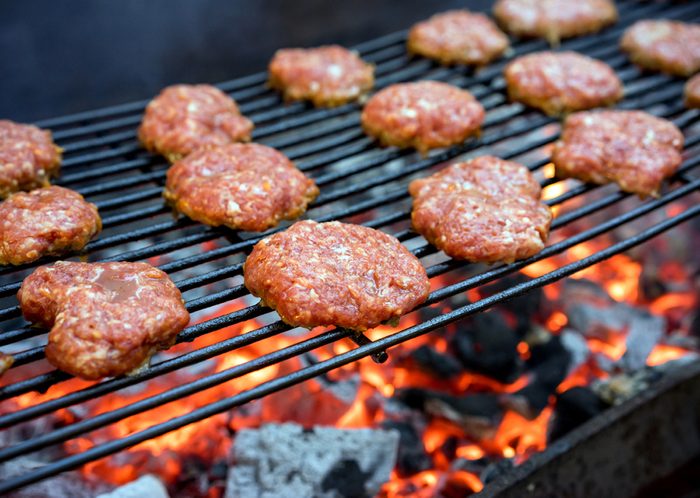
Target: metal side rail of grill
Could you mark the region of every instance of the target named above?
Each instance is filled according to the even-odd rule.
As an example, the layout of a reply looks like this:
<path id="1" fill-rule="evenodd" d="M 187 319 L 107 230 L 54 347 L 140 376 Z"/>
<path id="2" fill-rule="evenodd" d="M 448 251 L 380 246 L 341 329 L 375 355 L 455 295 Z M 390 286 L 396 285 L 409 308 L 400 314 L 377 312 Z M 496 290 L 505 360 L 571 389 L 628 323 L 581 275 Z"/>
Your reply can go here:
<path id="1" fill-rule="evenodd" d="M 512 55 L 476 72 L 464 67 L 441 67 L 427 60 L 405 55 L 405 30 L 354 47 L 377 67 L 377 88 L 396 82 L 434 78 L 469 89 L 488 109 L 482 137 L 422 158 L 412 151 L 380 148 L 359 129 L 360 104 L 352 103 L 332 109 L 316 109 L 302 103 L 284 105 L 277 94 L 265 87 L 266 75 L 262 73 L 219 84 L 255 122 L 254 140 L 279 148 L 315 179 L 323 191 L 306 215 L 318 221 L 350 220 L 394 234 L 425 262 L 430 279 L 447 274 L 451 283 L 437 287 L 422 308 L 500 279 L 597 237 L 603 238 L 622 225 L 637 233 L 589 256 L 436 317 L 391 332 L 376 341 L 344 329 L 322 331 L 228 369 L 209 374 L 113 410 L 91 416 L 0 449 L 0 463 L 50 447 L 173 402 L 341 340 L 353 346 L 349 351 L 262 383 L 169 420 L 57 460 L 0 482 L 1 494 L 94 461 L 369 356 L 382 362 L 391 348 L 538 287 L 542 287 L 627 250 L 700 214 L 700 206 L 686 201 L 700 189 L 700 112 L 682 106 L 682 79 L 639 71 L 616 47 L 621 33 L 635 20 L 652 17 L 700 20 L 700 4 L 666 4 L 619 0 L 620 22 L 596 35 L 563 41 L 561 49 L 579 51 L 610 63 L 625 84 L 625 98 L 618 108 L 645 110 L 674 121 L 686 134 L 685 161 L 660 198 L 641 201 L 613 188 L 569 182 L 573 186 L 547 203 L 562 208 L 552 225 L 553 235 L 579 221 L 605 212 L 605 221 L 556 241 L 528 260 L 486 268 L 443 258 L 410 228 L 410 200 L 405 187 L 411 179 L 431 173 L 439 164 L 462 156 L 489 153 L 520 161 L 539 173 L 548 163 L 547 148 L 559 137 L 559 121 L 507 100 L 501 70 L 512 57 L 549 47 L 540 40 L 514 42 Z M 140 149 L 134 135 L 146 100 L 36 123 L 52 130 L 66 154 L 60 184 L 79 191 L 99 206 L 106 231 L 88 246 L 83 257 L 90 261 L 155 259 L 159 267 L 170 274 L 182 292 L 190 312 L 208 312 L 211 317 L 223 303 L 250 298 L 240 281 L 244 257 L 258 240 L 284 227 L 261 234 L 241 234 L 225 229 L 207 227 L 185 219 L 174 220 L 160 197 L 168 163 Z M 292 328 L 276 319 L 251 331 L 157 361 L 133 376 L 108 379 L 52 398 L 51 388 L 71 379 L 71 375 L 55 370 L 0 384 L 0 401 L 8 407 L 17 396 L 38 392 L 35 403 L 0 413 L 0 428 L 5 429 L 108 395 L 282 334 Z M 13 353 L 17 373 L 43 359 L 44 331 L 24 324 L 14 295 L 25 275 L 47 259 L 31 265 L 0 268 L 0 344 L 4 350 L 33 340 L 33 346 Z M 254 304 L 191 325 L 179 335 L 178 342 L 189 342 L 233 325 L 243 325 L 271 313 L 267 308 Z M 542 186 L 557 185 L 558 179 L 545 177 Z M 623 200 L 633 206 L 624 210 L 616 209 Z"/>

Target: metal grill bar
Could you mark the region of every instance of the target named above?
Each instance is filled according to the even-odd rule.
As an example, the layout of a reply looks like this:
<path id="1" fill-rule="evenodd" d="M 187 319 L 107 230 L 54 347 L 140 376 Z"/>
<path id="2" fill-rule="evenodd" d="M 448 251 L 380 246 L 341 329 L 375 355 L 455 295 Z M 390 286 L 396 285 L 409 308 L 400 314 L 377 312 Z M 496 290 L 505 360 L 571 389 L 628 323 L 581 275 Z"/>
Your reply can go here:
<path id="1" fill-rule="evenodd" d="M 496 148 L 503 158 L 524 158 L 559 138 L 555 121 L 519 105 L 506 103 L 501 72 L 506 59 L 474 73 L 464 68 L 440 68 L 428 61 L 404 56 L 405 30 L 358 46 L 364 57 L 377 63 L 378 84 L 417 78 L 436 78 L 470 89 L 489 110 L 482 138 L 422 159 L 408 151 L 380 150 L 358 130 L 359 105 L 351 104 L 333 109 L 314 109 L 299 103 L 281 107 L 279 97 L 264 86 L 266 74 L 261 73 L 222 84 L 257 123 L 255 138 L 284 150 L 304 171 L 311 172 L 323 191 L 308 213 L 311 218 L 321 221 L 364 215 L 376 209 L 389 210 L 362 223 L 369 227 L 390 229 L 402 241 L 412 241 L 417 257 L 432 255 L 437 249 L 423 242 L 406 225 L 410 218 L 405 183 L 410 177 L 463 154 Z M 174 259 L 159 266 L 168 272 L 195 271 L 175 282 L 184 293 L 242 275 L 242 256 L 265 234 L 243 239 L 227 230 L 203 227 L 187 220 L 162 220 L 168 211 L 159 199 L 167 165 L 162 159 L 142 153 L 133 137 L 145 101 L 40 122 L 41 126 L 55 127 L 66 153 L 62 183 L 95 198 L 101 212 L 116 210 L 104 219 L 104 227 L 114 231 L 88 245 L 87 253 L 91 260 L 136 260 L 173 254 Z M 700 207 L 695 206 L 598 253 L 543 276 L 373 342 L 344 330 L 330 330 L 224 371 L 205 376 L 150 397 L 1 449 L 0 462 L 79 436 L 342 339 L 354 339 L 355 349 L 149 428 L 62 459 L 0 483 L 0 494 L 111 454 L 367 356 L 381 354 L 384 350 L 539 286 L 546 285 L 640 243 L 700 213 Z M 700 5 L 669 6 L 628 0 L 619 2 L 620 23 L 598 35 L 566 41 L 561 46 L 601 58 L 616 69 L 626 88 L 626 99 L 619 108 L 645 108 L 689 130 L 697 125 L 700 113 L 684 110 L 679 98 L 683 82 L 667 76 L 642 74 L 617 52 L 615 44 L 623 29 L 636 19 L 659 15 L 683 19 L 700 17 Z M 694 148 L 700 143 L 700 132 L 687 136 L 687 159 L 676 177 L 685 184 L 576 235 L 553 244 L 531 259 L 477 273 L 477 268 L 451 259 L 426 268 L 431 278 L 464 267 L 473 275 L 433 291 L 424 307 L 514 273 L 532 263 L 546 259 L 687 196 L 700 188 L 700 180 L 687 175 L 700 164 L 700 156 Z M 279 321 L 160 362 L 134 376 L 112 379 L 0 416 L 0 428 L 10 427 L 169 373 L 280 334 L 292 328 Z M 270 311 L 257 304 L 190 326 L 178 336 L 178 342 L 188 342 L 209 333 L 262 316 Z M 54 370 L 0 388 L 0 401 L 34 391 L 42 392 L 72 376 Z M 615 192 L 556 217 L 552 228 L 556 230 L 631 197 L 627 194 Z M 240 283 L 186 300 L 189 311 L 202 310 L 247 294 Z M 0 270 L 0 297 L 6 301 L 18 289 L 20 276 L 35 265 Z M 10 344 L 45 333 L 40 330 L 24 326 L 0 333 L 0 344 Z M 559 205 L 600 188 L 581 184 L 548 201 L 549 205 Z M 226 237 L 229 242 L 206 253 L 177 257 L 177 251 Z M 17 368 L 43 357 L 43 346 L 15 354 Z M 542 40 L 514 44 L 514 56 L 547 47 Z M 16 320 L 20 311 L 15 301 L 0 308 L 0 321 Z M 153 237 L 165 237 L 141 248 L 128 250 L 125 244 Z M 547 159 L 528 160 L 531 170 L 544 167 Z M 390 166 L 397 159 L 406 162 L 395 171 Z M 556 184 L 556 179 L 544 179 L 543 186 Z M 148 226 L 128 226 L 149 219 Z M 213 269 L 198 267 L 215 261 Z"/>

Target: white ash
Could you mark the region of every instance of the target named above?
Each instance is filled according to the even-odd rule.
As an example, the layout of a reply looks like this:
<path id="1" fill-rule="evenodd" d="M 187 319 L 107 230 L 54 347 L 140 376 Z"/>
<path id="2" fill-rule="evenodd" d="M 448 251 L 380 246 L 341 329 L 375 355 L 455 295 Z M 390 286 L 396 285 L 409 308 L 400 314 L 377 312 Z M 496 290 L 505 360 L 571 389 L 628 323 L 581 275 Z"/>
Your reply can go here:
<path id="1" fill-rule="evenodd" d="M 97 495 L 96 498 L 169 498 L 169 495 L 163 483 L 156 477 L 150 474 L 147 474 L 127 484 L 119 487 L 108 493 Z"/>
<path id="2" fill-rule="evenodd" d="M 349 497 L 358 498 L 375 496 L 382 484 L 388 480 L 395 464 L 399 438 L 398 432 L 372 429 L 340 429 L 329 427 L 318 427 L 308 430 L 297 424 L 269 424 L 256 429 L 242 429 L 236 436 L 232 450 L 232 466 L 229 472 L 225 498 L 340 498 Z"/>

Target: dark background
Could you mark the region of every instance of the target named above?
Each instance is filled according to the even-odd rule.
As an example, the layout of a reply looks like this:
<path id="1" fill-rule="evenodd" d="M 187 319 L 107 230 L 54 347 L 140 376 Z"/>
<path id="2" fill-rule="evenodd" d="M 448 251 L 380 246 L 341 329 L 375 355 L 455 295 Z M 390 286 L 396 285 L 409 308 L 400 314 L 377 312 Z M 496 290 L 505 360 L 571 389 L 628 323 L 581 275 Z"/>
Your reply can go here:
<path id="1" fill-rule="evenodd" d="M 408 27 L 413 23 L 439 11 L 466 6 L 474 10 L 485 9 L 492 2 L 488 0 L 295 0 L 30 0 L 0 0 L 0 118 L 26 122 L 151 97 L 166 85 L 181 82 L 219 82 L 265 69 L 269 59 L 277 48 L 335 43 L 350 45 Z"/>

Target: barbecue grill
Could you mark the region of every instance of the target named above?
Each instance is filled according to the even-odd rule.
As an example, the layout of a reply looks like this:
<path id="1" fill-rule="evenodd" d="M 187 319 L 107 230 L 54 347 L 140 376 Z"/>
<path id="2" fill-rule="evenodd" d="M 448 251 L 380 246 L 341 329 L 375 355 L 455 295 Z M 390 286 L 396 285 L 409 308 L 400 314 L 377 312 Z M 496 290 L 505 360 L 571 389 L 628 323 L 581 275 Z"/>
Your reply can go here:
<path id="1" fill-rule="evenodd" d="M 442 67 L 426 59 L 409 57 L 405 50 L 405 30 L 355 46 L 364 59 L 376 64 L 376 88 L 408 80 L 429 79 L 446 81 L 470 90 L 484 105 L 488 112 L 481 137 L 422 158 L 412 151 L 379 148 L 359 128 L 360 104 L 354 103 L 331 109 L 314 109 L 303 103 L 283 105 L 277 94 L 265 87 L 266 73 L 258 73 L 217 85 L 239 102 L 241 111 L 255 122 L 253 140 L 282 150 L 316 181 L 322 192 L 306 216 L 319 221 L 350 219 L 394 234 L 426 262 L 430 278 L 456 271 L 468 276 L 432 291 L 425 307 L 514 273 L 528 265 L 560 253 L 580 243 L 601 236 L 693 194 L 700 186 L 700 179 L 692 174 L 700 162 L 700 133 L 692 131 L 700 112 L 683 108 L 682 98 L 683 80 L 665 75 L 645 73 L 631 65 L 616 45 L 623 30 L 636 20 L 652 17 L 699 21 L 700 4 L 666 4 L 619 0 L 620 22 L 596 35 L 564 41 L 561 48 L 581 52 L 608 62 L 625 83 L 626 95 L 619 108 L 645 110 L 673 121 L 686 133 L 685 162 L 660 198 L 641 201 L 613 188 L 578 184 L 546 202 L 553 207 L 582 196 L 586 200 L 553 221 L 552 231 L 594 214 L 611 210 L 621 201 L 636 202 L 634 207 L 554 244 L 527 260 L 486 268 L 444 258 L 410 229 L 410 201 L 406 188 L 407 182 L 440 164 L 466 154 L 481 154 L 492 150 L 505 159 L 522 160 L 533 172 L 548 165 L 546 147 L 558 138 L 558 121 L 507 100 L 501 71 L 509 58 L 549 47 L 542 40 L 514 42 L 512 55 L 476 72 L 462 67 Z M 65 155 L 61 177 L 56 183 L 75 189 L 98 205 L 106 231 L 88 246 L 85 257 L 91 261 L 120 260 L 137 261 L 156 257 L 158 266 L 170 274 L 185 296 L 189 312 L 201 311 L 247 295 L 246 288 L 229 280 L 240 276 L 245 255 L 263 235 L 244 234 L 199 225 L 187 219 L 173 220 L 161 197 L 167 162 L 140 149 L 135 134 L 146 100 L 47 120 L 35 124 L 52 130 Z M 0 449 L 1 463 L 67 440 L 335 342 L 350 338 L 357 345 L 349 351 L 273 379 L 170 420 L 55 461 L 0 482 L 1 494 L 115 453 L 142 442 L 231 409 L 370 355 L 378 362 L 387 360 L 387 349 L 536 288 L 544 286 L 636 246 L 700 214 L 700 205 L 691 205 L 590 256 L 409 327 L 397 330 L 376 341 L 344 329 L 330 330 L 244 363 L 127 405 Z M 288 331 L 292 328 L 277 320 L 249 332 L 156 363 L 133 376 L 109 379 L 59 397 L 0 415 L 0 428 L 7 428 L 169 373 Z M 0 320 L 4 323 L 0 344 L 5 347 L 46 333 L 23 323 L 14 297 L 24 276 L 38 265 L 0 269 Z M 256 303 L 239 310 L 188 327 L 178 336 L 178 342 L 187 342 L 220 329 L 265 315 L 270 311 Z M 56 370 L 0 387 L 0 401 L 31 392 L 43 392 L 71 376 Z M 43 359 L 43 346 L 16 352 L 14 368 Z M 559 180 L 546 178 L 542 186 L 554 185 Z"/>

